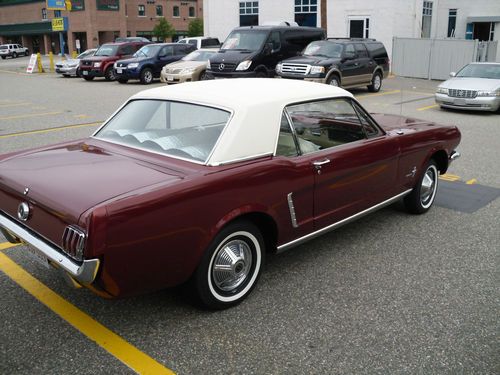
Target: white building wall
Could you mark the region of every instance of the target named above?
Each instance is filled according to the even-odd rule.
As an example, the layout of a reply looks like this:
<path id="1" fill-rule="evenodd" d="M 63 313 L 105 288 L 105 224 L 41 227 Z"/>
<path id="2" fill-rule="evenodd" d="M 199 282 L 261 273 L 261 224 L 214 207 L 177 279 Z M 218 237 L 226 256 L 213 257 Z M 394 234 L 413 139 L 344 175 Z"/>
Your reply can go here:
<path id="1" fill-rule="evenodd" d="M 221 42 L 225 39 L 232 29 L 239 26 L 239 4 L 240 0 L 203 0 L 204 18 L 204 36 L 218 37 Z M 294 22 L 295 16 L 294 8 L 295 0 L 258 0 L 259 6 L 259 24 L 261 25 L 266 23 L 283 21 Z M 318 0 L 317 24 L 320 28 L 321 19 L 320 0 Z"/>

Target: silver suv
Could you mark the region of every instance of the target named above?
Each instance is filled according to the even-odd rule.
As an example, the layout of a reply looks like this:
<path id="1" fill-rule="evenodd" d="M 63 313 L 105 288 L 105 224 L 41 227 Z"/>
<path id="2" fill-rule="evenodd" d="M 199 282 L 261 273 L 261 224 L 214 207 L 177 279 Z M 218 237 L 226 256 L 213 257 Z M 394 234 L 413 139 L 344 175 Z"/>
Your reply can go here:
<path id="1" fill-rule="evenodd" d="M 26 48 L 18 44 L 3 44 L 5 45 L 0 45 L 0 55 L 2 59 L 6 59 L 9 55 L 13 58 L 15 58 L 19 56 L 28 56 L 29 52 L 28 48 Z"/>

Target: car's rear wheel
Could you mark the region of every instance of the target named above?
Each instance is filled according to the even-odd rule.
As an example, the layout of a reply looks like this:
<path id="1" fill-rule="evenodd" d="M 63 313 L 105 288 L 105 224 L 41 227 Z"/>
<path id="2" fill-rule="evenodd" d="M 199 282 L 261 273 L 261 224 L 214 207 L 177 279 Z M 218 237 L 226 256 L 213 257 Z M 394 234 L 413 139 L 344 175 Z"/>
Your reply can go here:
<path id="1" fill-rule="evenodd" d="M 6 59 L 6 56 L 1 56 L 2 59 Z"/>
<path id="2" fill-rule="evenodd" d="M 150 84 L 153 80 L 153 73 L 151 69 L 149 68 L 145 68 L 141 71 L 140 76 L 140 82 L 143 84 Z"/>
<path id="3" fill-rule="evenodd" d="M 13 52 L 12 56 L 13 58 L 17 58 L 17 56 L 18 56 L 16 52 Z"/>
<path id="4" fill-rule="evenodd" d="M 77 68 L 76 71 L 75 75 L 77 76 L 75 77 L 81 77 L 81 72 L 79 68 Z"/>
<path id="5" fill-rule="evenodd" d="M 114 81 L 116 78 L 114 71 L 112 66 L 109 66 L 106 70 L 104 75 L 106 80 L 109 81 Z"/>
<path id="6" fill-rule="evenodd" d="M 427 212 L 431 207 L 434 202 L 438 187 L 439 177 L 439 172 L 435 161 L 431 160 L 426 167 L 410 194 L 405 197 L 404 201 L 406 208 L 410 213 L 419 214 Z"/>
<path id="7" fill-rule="evenodd" d="M 29 54 L 29 50 L 26 50 L 25 52 L 25 56 L 28 56 Z"/>
<path id="8" fill-rule="evenodd" d="M 246 221 L 237 221 L 227 226 L 220 231 L 206 251 L 194 275 L 194 284 L 197 295 L 204 306 L 213 309 L 224 309 L 238 304 L 248 296 L 256 284 L 263 265 L 265 253 L 265 247 L 262 235 L 256 226 Z"/>
<path id="9" fill-rule="evenodd" d="M 382 76 L 379 71 L 373 75 L 371 84 L 367 86 L 369 91 L 372 92 L 379 92 L 382 86 Z"/>
<path id="10" fill-rule="evenodd" d="M 333 86 L 338 87 L 340 87 L 340 81 L 337 75 L 332 75 L 327 79 L 326 83 Z"/>

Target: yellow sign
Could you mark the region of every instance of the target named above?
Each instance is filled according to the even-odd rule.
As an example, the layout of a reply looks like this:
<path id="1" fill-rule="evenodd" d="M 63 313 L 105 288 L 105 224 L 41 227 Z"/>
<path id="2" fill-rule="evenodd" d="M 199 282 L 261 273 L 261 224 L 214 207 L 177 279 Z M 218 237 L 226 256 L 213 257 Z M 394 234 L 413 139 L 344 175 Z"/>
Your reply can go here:
<path id="1" fill-rule="evenodd" d="M 63 31 L 65 30 L 64 25 L 64 19 L 62 18 L 56 18 L 52 19 L 52 31 Z"/>

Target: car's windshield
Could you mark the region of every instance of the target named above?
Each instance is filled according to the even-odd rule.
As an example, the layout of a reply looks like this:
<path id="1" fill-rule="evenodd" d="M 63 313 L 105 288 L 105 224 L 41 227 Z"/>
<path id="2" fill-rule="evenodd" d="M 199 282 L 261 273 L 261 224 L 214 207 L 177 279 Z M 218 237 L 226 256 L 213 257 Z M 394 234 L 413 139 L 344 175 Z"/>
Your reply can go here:
<path id="1" fill-rule="evenodd" d="M 92 50 L 87 50 L 82 53 L 76 57 L 78 58 L 76 59 L 82 59 L 86 57 L 88 57 L 94 55 L 95 51 L 96 50 L 90 49 Z"/>
<path id="2" fill-rule="evenodd" d="M 253 30 L 240 30 L 236 31 L 233 31 L 227 38 L 221 48 L 221 50 L 235 50 L 252 51 L 256 51 L 260 49 L 264 43 L 268 36 L 268 32 L 261 32 Z"/>
<path id="3" fill-rule="evenodd" d="M 459 71 L 456 75 L 458 77 L 484 78 L 491 79 L 500 79 L 500 64 L 469 64 Z"/>
<path id="4" fill-rule="evenodd" d="M 119 46 L 117 45 L 112 45 L 104 44 L 99 48 L 95 54 L 95 56 L 113 56 L 115 55 L 117 51 Z"/>
<path id="5" fill-rule="evenodd" d="M 160 45 L 145 45 L 136 52 L 133 56 L 134 57 L 155 57 L 162 46 Z"/>
<path id="6" fill-rule="evenodd" d="M 182 58 L 183 61 L 207 61 L 211 56 L 215 54 L 215 51 L 209 51 L 197 50 L 190 53 Z"/>
<path id="7" fill-rule="evenodd" d="M 342 54 L 342 45 L 338 43 L 335 43 L 327 41 L 316 41 L 309 44 L 305 49 L 303 53 L 304 56 L 317 56 L 331 58 L 340 58 Z"/>
<path id="8" fill-rule="evenodd" d="M 195 104 L 160 100 L 132 100 L 124 107 L 97 133 L 95 137 L 117 143 L 199 163 L 206 163 L 218 139 L 230 117 L 230 113 L 224 110 Z"/>

